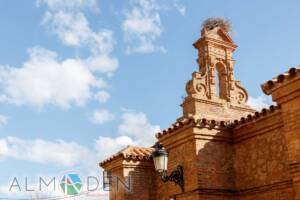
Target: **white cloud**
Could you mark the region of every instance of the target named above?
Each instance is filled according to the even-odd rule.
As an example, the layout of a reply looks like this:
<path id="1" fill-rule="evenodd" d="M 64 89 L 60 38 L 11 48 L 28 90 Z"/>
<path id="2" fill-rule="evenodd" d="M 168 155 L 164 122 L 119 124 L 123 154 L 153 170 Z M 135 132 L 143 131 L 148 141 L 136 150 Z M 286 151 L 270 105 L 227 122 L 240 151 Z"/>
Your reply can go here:
<path id="1" fill-rule="evenodd" d="M 45 4 L 52 10 L 65 9 L 72 9 L 72 10 L 76 9 L 85 8 L 85 7 L 89 8 L 93 8 L 97 7 L 97 1 L 95 0 L 58 0 L 37 0 L 37 3 L 38 5 Z"/>
<path id="2" fill-rule="evenodd" d="M 272 101 L 266 96 L 262 96 L 252 97 L 250 96 L 247 103 L 249 106 L 256 110 L 259 110 L 260 112 L 261 109 L 269 107 L 272 103 Z"/>
<path id="3" fill-rule="evenodd" d="M 79 12 L 71 12 L 59 11 L 55 13 L 52 14 L 52 13 L 48 11 L 44 16 L 43 20 L 43 24 L 51 23 L 51 30 L 56 33 L 58 37 L 64 44 L 72 46 L 80 46 L 87 42 L 88 39 L 91 31 L 89 27 L 89 24 L 83 13 Z"/>
<path id="4" fill-rule="evenodd" d="M 47 8 L 43 20 L 43 24 L 53 32 L 60 40 L 65 45 L 78 48 L 87 48 L 90 53 L 84 58 L 71 58 L 59 59 L 56 53 L 40 47 L 34 47 L 29 50 L 30 58 L 20 67 L 0 66 L 0 102 L 5 102 L 20 105 L 31 105 L 39 107 L 49 104 L 67 108 L 73 105 L 83 106 L 90 100 L 96 100 L 99 102 L 104 102 L 108 100 L 110 94 L 99 93 L 99 89 L 107 86 L 106 82 L 101 78 L 102 73 L 110 77 L 115 72 L 119 64 L 117 58 L 111 56 L 115 43 L 112 30 L 103 29 L 98 31 L 93 31 L 86 16 L 82 11 L 83 8 L 87 8 L 92 9 L 97 7 L 97 2 L 94 0 L 68 0 L 64 1 L 56 0 L 37 0 L 38 5 L 45 4 Z"/>
<path id="5" fill-rule="evenodd" d="M 148 147 L 154 144 L 156 140 L 155 135 L 160 129 L 159 125 L 154 125 L 150 123 L 147 117 L 144 113 L 130 110 L 126 109 L 121 117 L 121 122 L 119 126 L 119 136 L 113 137 L 106 137 L 100 136 L 96 142 L 95 148 L 98 156 L 103 159 L 108 157 L 117 152 L 121 149 L 129 145 L 143 146 Z"/>
<path id="6" fill-rule="evenodd" d="M 53 164 L 62 165 L 68 167 L 74 166 L 80 163 L 81 159 L 89 155 L 89 151 L 87 148 L 83 147 L 78 144 L 74 142 L 66 142 L 62 140 L 55 141 L 55 142 L 38 139 L 34 140 L 24 140 L 19 138 L 13 137 L 9 137 L 0 139 L 0 147 L 1 151 L 0 153 L 1 157 L 7 157 L 20 160 L 24 160 L 34 162 L 45 164 L 49 164 L 49 163 Z"/>
<path id="7" fill-rule="evenodd" d="M 158 39 L 161 35 L 163 31 L 163 26 L 161 20 L 161 12 L 170 10 L 170 9 L 174 8 L 181 13 L 185 13 L 185 8 L 180 4 L 176 1 L 168 1 L 146 0 L 130 0 L 131 8 L 125 12 L 125 19 L 122 24 L 122 28 L 125 35 L 125 38 L 129 44 L 127 49 L 127 53 L 151 53 L 157 51 L 166 52 L 166 50 L 163 46 L 156 44 Z"/>
<path id="8" fill-rule="evenodd" d="M 63 44 L 74 47 L 81 48 L 86 48 L 90 51 L 91 55 L 86 59 L 86 63 L 92 71 L 107 73 L 110 76 L 118 67 L 118 59 L 112 56 L 111 55 L 114 47 L 115 41 L 113 38 L 113 32 L 107 29 L 103 29 L 97 32 L 93 31 L 90 26 L 88 20 L 83 12 L 77 11 L 72 11 L 58 10 L 53 12 L 49 11 L 46 12 L 43 19 L 43 24 L 49 28 L 52 33 L 56 34 Z"/>
<path id="9" fill-rule="evenodd" d="M 97 164 L 113 154 L 114 154 L 129 145 L 134 145 L 137 143 L 127 136 L 109 137 L 100 136 L 99 138 L 95 140 L 91 147 L 81 145 L 75 142 L 69 142 L 62 140 L 52 141 L 39 139 L 27 140 L 16 137 L 12 137 L 0 138 L 0 155 L 1 159 L 0 162 L 5 162 L 5 159 L 13 159 L 42 164 L 47 165 L 54 165 L 62 167 L 66 170 L 78 170 L 83 175 L 100 175 L 101 170 Z M 1 187 L 0 189 L 0 195 L 1 193 Z"/>
<path id="10" fill-rule="evenodd" d="M 48 165 L 61 167 L 61 171 L 68 171 L 72 168 L 72 171 L 79 172 L 83 177 L 90 176 L 100 176 L 102 170 L 99 166 L 98 163 L 129 145 L 133 145 L 134 143 L 131 138 L 124 136 L 114 138 L 104 137 L 100 137 L 95 141 L 91 147 L 84 146 L 74 142 L 68 142 L 61 140 L 53 141 L 37 139 L 33 140 L 25 140 L 20 138 L 12 137 L 0 138 L 0 150 L 1 148 L 0 156 L 1 158 L 0 163 L 6 161 L 6 159 L 14 159 L 29 162 L 42 164 L 48 167 Z M 22 197 L 29 195 L 29 193 L 11 192 L 7 191 L 9 187 L 4 186 L 0 187 L 0 195 L 11 196 L 15 197 L 18 195 Z M 45 196 L 54 196 L 46 191 L 42 191 L 40 195 Z M 83 199 L 89 199 L 85 195 Z M 56 176 L 62 172 L 57 172 Z"/>
<path id="11" fill-rule="evenodd" d="M 49 181 L 54 177 L 56 178 L 55 191 L 53 188 L 53 181 L 49 187 L 44 187 L 43 186 L 42 191 L 38 191 L 40 186 L 38 181 L 30 183 L 28 183 L 28 189 L 35 189 L 35 191 L 27 191 L 25 190 L 25 186 L 20 183 L 19 183 L 22 190 L 21 192 L 20 190 L 16 187 L 11 190 L 13 191 L 8 191 L 11 186 L 12 182 L 10 182 L 6 184 L 0 185 L 0 195 L 2 199 L 68 199 L 72 198 L 72 200 L 109 200 L 109 193 L 100 189 L 100 185 L 97 191 L 87 191 L 87 187 L 94 187 L 90 185 L 88 186 L 84 181 L 83 183 L 82 190 L 80 194 L 80 195 L 72 197 L 68 197 L 65 195 L 63 193 L 59 188 L 60 187 L 58 181 L 61 177 L 57 177 L 57 175 L 53 175 L 55 176 L 49 176 L 48 180 L 45 176 L 41 177 L 47 181 Z M 39 180 L 39 177 L 36 177 L 36 180 Z M 101 181 L 99 178 L 99 182 Z"/>
<path id="12" fill-rule="evenodd" d="M 92 96 L 92 92 L 94 88 L 101 88 L 106 87 L 106 83 L 100 78 L 95 76 L 86 66 L 85 61 L 78 59 L 74 59 L 58 60 L 56 53 L 40 47 L 36 47 L 29 49 L 30 59 L 23 64 L 23 66 L 18 68 L 5 66 L 0 66 L 0 83 L 3 89 L 2 93 L 4 98 L 1 100 L 19 105 L 26 104 L 41 107 L 47 104 L 57 105 L 64 108 L 68 108 L 71 104 L 84 105 Z"/>
<path id="13" fill-rule="evenodd" d="M 61 140 L 52 141 L 39 139 L 29 140 L 13 137 L 0 138 L 0 155 L 1 159 L 0 162 L 5 162 L 5 159 L 13 159 L 42 164 L 47 165 L 56 165 L 65 168 L 66 171 L 71 169 L 80 172 L 80 175 L 87 176 L 97 176 L 101 175 L 101 168 L 99 168 L 98 163 L 119 151 L 129 145 L 142 145 L 149 146 L 154 143 L 154 136 L 160 127 L 151 124 L 144 113 L 139 112 L 127 111 L 122 116 L 122 121 L 119 127 L 119 131 L 121 135 L 114 137 L 107 137 L 101 136 L 95 140 L 93 144 L 89 147 L 81 145 L 75 142 L 68 142 Z M 62 194 L 47 192 L 36 193 L 8 192 L 7 185 L 2 185 L 0 188 L 0 195 L 7 197 L 20 197 L 24 198 L 28 195 L 38 195 L 39 197 L 54 196 L 58 196 Z M 93 196 L 83 196 L 77 199 L 93 199 Z M 28 185 L 32 186 L 35 184 L 30 184 Z M 93 192 L 91 195 L 95 195 Z"/>
<path id="14" fill-rule="evenodd" d="M 186 13 L 186 7 L 177 0 L 175 0 L 174 3 L 175 10 L 176 8 L 181 15 L 185 15 Z"/>
<path id="15" fill-rule="evenodd" d="M 82 177 L 92 176 L 101 177 L 102 171 L 98 164 L 99 162 L 116 153 L 127 146 L 136 144 L 131 138 L 126 136 L 121 136 L 114 138 L 100 136 L 99 138 L 95 140 L 91 147 L 83 146 L 73 142 L 67 142 L 62 140 L 54 141 L 42 140 L 38 139 L 32 140 L 25 140 L 20 138 L 12 137 L 0 138 L 0 157 L 4 158 L 21 160 L 29 162 L 39 163 L 46 165 L 54 165 L 64 167 L 68 171 L 71 167 L 75 172 L 79 172 Z M 0 196 L 4 198 L 20 198 L 65 197 L 58 189 L 54 191 L 49 188 L 43 191 L 25 192 L 23 187 L 21 193 L 19 190 L 8 191 L 12 182 L 5 185 L 0 185 Z M 82 183 L 84 184 L 82 193 L 88 194 L 76 197 L 73 199 L 84 200 L 103 199 L 108 199 L 108 193 L 99 189 L 95 192 L 90 192 L 86 191 L 86 183 Z M 35 174 L 36 178 L 32 180 L 39 180 L 38 178 L 42 176 L 45 180 L 49 180 L 53 177 L 60 179 L 59 174 L 51 175 L 39 175 Z M 35 182 L 27 184 L 32 188 L 39 188 L 38 182 Z M 6 162 L 3 158 L 0 162 Z M 32 178 L 28 173 L 26 176 Z"/>
<path id="16" fill-rule="evenodd" d="M 109 76 L 110 76 L 115 72 L 118 67 L 119 64 L 118 59 L 109 57 L 110 56 L 103 55 L 105 56 L 98 55 L 100 56 L 96 56 L 90 57 L 85 61 L 89 69 L 93 72 L 100 72 L 105 73 Z"/>
<path id="17" fill-rule="evenodd" d="M 95 110 L 92 115 L 91 117 L 91 121 L 96 124 L 101 124 L 109 122 L 115 119 L 115 118 L 114 114 L 109 111 L 105 109 L 100 109 L 102 110 Z"/>
<path id="18" fill-rule="evenodd" d="M 104 137 L 100 136 L 96 142 L 96 150 L 98 155 L 102 155 L 100 156 L 104 159 L 116 153 L 122 149 L 123 148 L 129 145 L 136 145 L 135 141 L 131 140 L 133 139 L 127 136 L 120 136 L 115 138 L 109 137 Z"/>
<path id="19" fill-rule="evenodd" d="M 121 135 L 125 135 L 133 137 L 137 144 L 141 145 L 142 146 L 150 146 L 154 144 L 156 140 L 155 138 L 155 134 L 160 130 L 160 126 L 151 124 L 145 114 L 141 112 L 126 112 L 121 116 L 122 122 L 119 127 L 119 132 Z"/>
<path id="20" fill-rule="evenodd" d="M 108 92 L 104 91 L 100 91 L 94 95 L 95 101 L 96 99 L 99 103 L 103 103 L 107 102 L 110 97 L 110 94 Z"/>
<path id="21" fill-rule="evenodd" d="M 126 18 L 122 24 L 122 28 L 125 34 L 126 40 L 132 43 L 138 43 L 132 46 L 129 46 L 127 52 L 130 53 L 138 52 L 141 53 L 150 53 L 155 51 L 165 49 L 161 46 L 153 44 L 160 35 L 161 35 L 163 27 L 162 28 L 160 16 L 158 12 L 155 8 L 153 4 L 154 2 L 149 1 L 148 3 L 145 1 L 134 1 L 134 5 L 132 9 L 125 14 Z"/>
<path id="22" fill-rule="evenodd" d="M 0 115 L 0 127 L 2 125 L 6 125 L 8 122 L 8 118 L 6 116 L 2 115 Z"/>
<path id="23" fill-rule="evenodd" d="M 20 188 L 21 186 L 21 192 L 18 187 L 12 187 L 11 192 L 10 189 L 13 180 L 12 179 L 10 183 L 4 184 L 0 186 L 0 194 L 1 198 L 14 199 L 19 198 L 17 199 L 22 199 L 26 198 L 31 199 L 37 199 L 42 197 L 53 196 L 62 196 L 60 192 L 48 191 L 50 189 L 46 187 L 44 187 L 45 191 L 41 192 L 33 191 L 34 192 L 25 191 L 25 189 L 21 183 L 20 184 L 20 180 L 18 180 L 19 184 Z M 39 187 L 38 183 L 28 183 L 29 186 L 30 184 L 30 188 L 39 188 Z"/>
<path id="24" fill-rule="evenodd" d="M 46 12 L 43 19 L 43 24 L 48 25 L 52 31 L 56 34 L 61 41 L 66 45 L 78 47 L 86 46 L 90 49 L 93 54 L 98 55 L 107 55 L 112 52 L 114 43 L 113 34 L 111 30 L 104 29 L 98 32 L 95 32 L 91 30 L 89 23 L 84 13 L 80 12 L 69 12 L 60 10 L 56 12 Z"/>

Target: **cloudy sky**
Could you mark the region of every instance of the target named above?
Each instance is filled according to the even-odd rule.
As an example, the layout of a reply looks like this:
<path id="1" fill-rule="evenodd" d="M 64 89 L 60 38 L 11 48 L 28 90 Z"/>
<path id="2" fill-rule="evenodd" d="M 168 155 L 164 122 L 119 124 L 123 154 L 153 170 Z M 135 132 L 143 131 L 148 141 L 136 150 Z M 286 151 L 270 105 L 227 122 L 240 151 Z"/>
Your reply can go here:
<path id="1" fill-rule="evenodd" d="M 7 186 L 14 177 L 28 176 L 33 183 L 38 176 L 55 176 L 70 170 L 92 175 L 100 173 L 97 163 L 126 145 L 136 145 L 149 146 L 155 141 L 154 134 L 159 130 L 166 127 L 182 114 L 180 104 L 185 93 L 185 82 L 190 79 L 191 73 L 197 69 L 196 61 L 197 53 L 191 44 L 200 37 L 200 29 L 202 21 L 211 16 L 221 16 L 230 19 L 233 26 L 232 37 L 239 47 L 234 56 L 236 60 L 235 75 L 248 90 L 251 97 L 250 104 L 259 110 L 272 102 L 261 93 L 260 84 L 274 76 L 299 63 L 300 38 L 299 13 L 300 3 L 296 1 L 244 1 L 232 0 L 227 2 L 206 0 L 129 0 L 125 1 L 113 0 L 29 0 L 25 1 L 11 0 L 4 1 L 0 2 L 0 171 L 0 196 L 9 195 Z"/>

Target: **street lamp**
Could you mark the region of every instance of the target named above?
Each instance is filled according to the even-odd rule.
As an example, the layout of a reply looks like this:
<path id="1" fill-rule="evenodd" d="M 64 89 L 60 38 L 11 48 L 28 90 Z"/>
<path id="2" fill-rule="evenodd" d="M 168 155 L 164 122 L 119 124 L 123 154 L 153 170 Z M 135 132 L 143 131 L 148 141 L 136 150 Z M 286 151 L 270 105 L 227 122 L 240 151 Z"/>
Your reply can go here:
<path id="1" fill-rule="evenodd" d="M 153 159 L 156 171 L 158 172 L 161 177 L 161 179 L 163 182 L 167 182 L 168 181 L 173 182 L 178 185 L 179 185 L 182 191 L 184 191 L 184 186 L 183 171 L 183 167 L 180 165 L 178 165 L 176 169 L 174 171 L 173 170 L 169 176 L 167 175 L 168 155 L 168 154 L 162 144 L 157 142 L 155 145 L 155 149 L 153 153 L 152 154 Z"/>

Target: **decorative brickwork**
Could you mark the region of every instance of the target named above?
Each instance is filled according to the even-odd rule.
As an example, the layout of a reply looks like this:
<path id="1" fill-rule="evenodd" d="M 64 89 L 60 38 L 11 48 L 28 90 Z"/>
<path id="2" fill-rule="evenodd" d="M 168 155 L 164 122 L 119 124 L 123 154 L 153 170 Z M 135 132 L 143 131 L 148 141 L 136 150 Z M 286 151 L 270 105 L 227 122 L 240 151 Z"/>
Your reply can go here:
<path id="1" fill-rule="evenodd" d="M 247 113 L 252 113 L 253 111 L 246 104 L 248 97 L 247 91 L 242 87 L 240 82 L 234 79 L 234 66 L 235 60 L 231 57 L 237 47 L 227 32 L 220 27 L 216 26 L 212 29 L 202 28 L 201 37 L 193 46 L 198 50 L 198 57 L 197 61 L 199 66 L 199 71 L 193 73 L 191 80 L 187 82 L 186 88 L 187 96 L 182 104 L 183 110 L 183 116 L 187 117 L 191 115 L 196 115 L 204 118 L 218 120 L 228 120 L 241 117 Z"/>
<path id="2" fill-rule="evenodd" d="M 266 94 L 271 95 L 277 106 L 272 106 L 259 112 L 255 112 L 246 105 L 248 95 L 246 90 L 234 78 L 234 61 L 231 55 L 237 47 L 226 31 L 222 27 L 222 21 L 212 19 L 202 30 L 201 37 L 194 45 L 198 52 L 199 71 L 193 73 L 192 78 L 186 85 L 187 96 L 182 103 L 183 115 L 176 120 L 170 127 L 156 134 L 158 141 L 163 144 L 169 155 L 168 174 L 179 165 L 183 166 L 184 182 L 184 192 L 173 182 L 163 183 L 155 171 L 151 156 L 152 148 L 129 147 L 101 163 L 102 167 L 123 178 L 132 176 L 132 191 L 122 190 L 118 191 L 113 187 L 110 193 L 110 200 L 231 200 L 289 200 L 300 199 L 300 67 L 292 68 L 286 73 L 280 75 L 262 85 L 262 89 Z"/>

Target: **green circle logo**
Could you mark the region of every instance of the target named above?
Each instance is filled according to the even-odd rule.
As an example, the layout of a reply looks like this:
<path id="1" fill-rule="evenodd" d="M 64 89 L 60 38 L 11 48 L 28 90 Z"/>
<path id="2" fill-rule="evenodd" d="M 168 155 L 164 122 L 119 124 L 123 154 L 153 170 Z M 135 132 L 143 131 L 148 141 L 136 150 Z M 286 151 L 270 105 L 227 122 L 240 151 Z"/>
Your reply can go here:
<path id="1" fill-rule="evenodd" d="M 68 173 L 63 176 L 60 182 L 60 187 L 65 195 L 77 195 L 81 192 L 82 186 L 82 182 L 78 174 L 74 173 Z"/>

